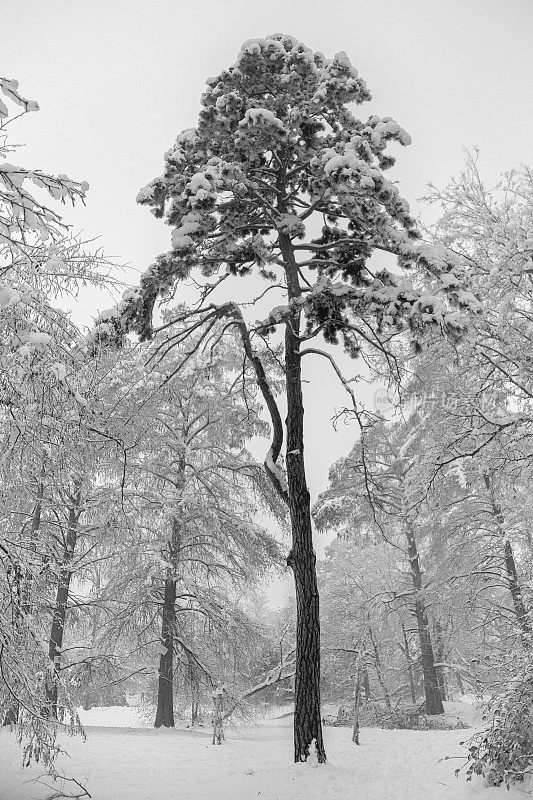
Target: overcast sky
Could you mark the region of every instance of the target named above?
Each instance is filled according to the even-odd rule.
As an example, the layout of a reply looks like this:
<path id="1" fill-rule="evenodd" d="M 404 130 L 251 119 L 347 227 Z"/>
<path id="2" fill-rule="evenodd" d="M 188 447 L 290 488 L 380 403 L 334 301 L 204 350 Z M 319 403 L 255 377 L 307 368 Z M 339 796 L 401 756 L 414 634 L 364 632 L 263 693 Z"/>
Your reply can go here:
<path id="1" fill-rule="evenodd" d="M 242 41 L 279 31 L 291 34 L 327 56 L 345 50 L 373 93 L 373 101 L 357 110 L 364 119 L 372 113 L 392 116 L 411 134 L 413 145 L 398 150 L 394 172 L 403 194 L 417 211 L 417 200 L 430 180 L 441 186 L 460 170 L 466 148 L 479 147 L 481 171 L 493 183 L 500 172 L 533 160 L 532 44 L 533 38 L 533 0 L 339 0 L 121 0 L 0 0 L 0 74 L 18 79 L 24 96 L 38 101 L 42 110 L 21 120 L 10 135 L 27 146 L 15 156 L 26 166 L 61 173 L 90 182 L 87 208 L 64 216 L 89 236 L 100 236 L 105 251 L 142 272 L 169 244 L 169 230 L 146 209 L 135 205 L 137 190 L 162 171 L 162 156 L 181 129 L 195 126 L 205 79 L 233 63 Z M 313 494 L 325 487 L 328 465 L 353 445 L 354 428 L 333 435 L 329 417 L 344 400 L 325 364 L 314 363 L 307 395 L 308 467 Z M 77 318 L 87 323 L 97 309 L 76 310 Z"/>

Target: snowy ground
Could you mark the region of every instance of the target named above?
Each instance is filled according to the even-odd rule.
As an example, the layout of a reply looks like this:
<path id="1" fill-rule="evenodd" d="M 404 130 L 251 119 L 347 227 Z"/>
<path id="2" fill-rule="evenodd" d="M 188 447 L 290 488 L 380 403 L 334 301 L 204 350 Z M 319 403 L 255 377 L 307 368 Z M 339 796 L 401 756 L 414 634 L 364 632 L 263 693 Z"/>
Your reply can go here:
<path id="1" fill-rule="evenodd" d="M 138 727 L 144 724 L 135 708 L 95 709 L 85 714 L 87 743 L 75 738 L 64 743 L 72 758 L 60 760 L 60 768 L 81 780 L 95 800 L 515 800 L 524 797 L 524 790 L 486 787 L 481 780 L 466 784 L 462 773 L 457 779 L 453 773 L 464 761 L 454 758 L 444 761 L 445 756 L 460 756 L 465 753 L 458 743 L 468 737 L 470 731 L 392 731 L 377 729 L 362 729 L 360 748 L 351 742 L 349 728 L 326 728 L 324 733 L 328 759 L 327 765 L 291 763 L 292 731 L 290 717 L 266 721 L 250 729 L 228 730 L 225 744 L 212 747 L 208 733 L 183 730 L 164 731 Z M 43 800 L 59 788 L 43 778 L 50 788 L 31 780 L 43 773 L 38 767 L 20 769 L 21 755 L 14 736 L 4 728 L 0 733 L 0 800 Z"/>

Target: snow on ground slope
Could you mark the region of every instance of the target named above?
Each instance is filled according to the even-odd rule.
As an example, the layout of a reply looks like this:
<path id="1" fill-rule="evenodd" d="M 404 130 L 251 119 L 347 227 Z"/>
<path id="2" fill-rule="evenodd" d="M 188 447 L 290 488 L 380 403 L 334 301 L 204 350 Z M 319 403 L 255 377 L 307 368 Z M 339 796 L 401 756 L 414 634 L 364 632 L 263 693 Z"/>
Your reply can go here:
<path id="1" fill-rule="evenodd" d="M 460 759 L 440 760 L 447 756 L 464 755 L 459 742 L 468 737 L 470 731 L 393 731 L 377 729 L 362 729 L 360 747 L 352 744 L 348 728 L 325 728 L 325 740 L 328 757 L 328 765 L 292 764 L 292 732 L 290 720 L 279 720 L 279 724 L 261 725 L 253 728 L 227 730 L 227 740 L 220 746 L 212 746 L 208 733 L 179 730 L 167 731 L 136 728 L 87 727 L 87 743 L 77 738 L 65 740 L 71 759 L 60 759 L 59 767 L 79 779 L 86 785 L 94 800 L 287 800 L 517 800 L 524 797 L 523 791 L 486 787 L 481 780 L 466 784 L 462 773 L 457 779 L 453 771 L 464 763 Z M 35 783 L 31 780 L 43 773 L 37 765 L 22 771 L 20 751 L 13 734 L 4 728 L 0 733 L 0 800 L 42 800 L 58 788 Z"/>

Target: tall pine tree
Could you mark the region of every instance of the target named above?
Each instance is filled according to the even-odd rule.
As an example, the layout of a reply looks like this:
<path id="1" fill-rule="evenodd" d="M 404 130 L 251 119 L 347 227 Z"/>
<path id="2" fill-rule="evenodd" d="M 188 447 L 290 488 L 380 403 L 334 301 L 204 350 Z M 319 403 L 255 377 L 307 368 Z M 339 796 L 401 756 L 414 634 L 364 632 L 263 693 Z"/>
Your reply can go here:
<path id="1" fill-rule="evenodd" d="M 309 500 L 304 463 L 302 356 L 325 351 L 304 346 L 308 340 L 321 335 L 330 344 L 342 339 L 346 351 L 354 358 L 367 349 L 388 359 L 391 342 L 398 333 L 436 324 L 452 335 L 460 334 L 464 324 L 462 314 L 448 305 L 467 306 L 473 298 L 461 290 L 461 267 L 442 247 L 415 244 L 416 234 L 408 206 L 383 172 L 395 162 L 385 151 L 390 141 L 408 145 L 410 137 L 394 120 L 373 115 L 365 123 L 354 116 L 348 105 L 371 99 L 369 91 L 344 52 L 328 59 L 289 36 L 278 34 L 244 43 L 235 64 L 208 81 L 197 126 L 181 133 L 165 157 L 165 171 L 140 192 L 138 199 L 172 227 L 172 247 L 142 275 L 139 288 L 126 294 L 114 313 L 101 320 L 97 332 L 103 339 L 134 330 L 144 339 L 154 334 L 152 315 L 157 298 L 174 294 L 177 284 L 195 272 L 199 295 L 193 311 L 181 317 L 195 330 L 204 329 L 206 337 L 217 319 L 223 319 L 240 332 L 244 353 L 252 365 L 272 421 L 273 439 L 265 461 L 266 472 L 289 507 L 292 527 L 292 546 L 288 561 L 294 573 L 297 603 L 297 630 L 294 739 L 296 761 L 306 760 L 314 740 L 319 761 L 325 761 L 320 712 L 320 643 L 319 606 Z M 281 302 L 262 322 L 251 325 L 234 299 L 242 294 L 238 288 L 226 291 L 234 276 L 261 275 Z M 288 416 L 284 427 L 274 391 L 258 347 L 279 328 L 283 335 L 279 346 Z M 368 261 L 375 250 L 399 257 L 402 268 L 419 266 L 410 280 Z M 416 274 L 422 270 L 434 285 L 429 289 L 417 286 Z M 278 463 L 285 440 L 285 469 Z M 257 302 L 266 291 L 257 290 Z"/>

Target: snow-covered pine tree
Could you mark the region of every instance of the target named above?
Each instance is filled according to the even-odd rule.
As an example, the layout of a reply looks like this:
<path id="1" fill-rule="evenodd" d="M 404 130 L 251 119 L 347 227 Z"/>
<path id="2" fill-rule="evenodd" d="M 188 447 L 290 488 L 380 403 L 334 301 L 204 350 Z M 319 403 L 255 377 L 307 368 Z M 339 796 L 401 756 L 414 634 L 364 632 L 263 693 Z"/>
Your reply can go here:
<path id="1" fill-rule="evenodd" d="M 165 172 L 140 191 L 138 199 L 172 227 L 172 248 L 143 273 L 138 290 L 126 294 L 112 319 L 108 315 L 100 329 L 101 337 L 120 336 L 133 329 L 144 339 L 153 334 L 152 312 L 158 298 L 169 294 L 196 269 L 199 286 L 198 301 L 188 317 L 191 328 L 208 327 L 219 317 L 237 328 L 270 414 L 274 437 L 264 465 L 274 485 L 290 507 L 293 540 L 288 562 L 294 573 L 297 601 L 297 630 L 294 738 L 296 761 L 306 760 L 314 740 L 319 761 L 325 761 L 320 712 L 320 643 L 319 604 L 304 457 L 302 356 L 325 352 L 302 345 L 320 334 L 331 344 L 341 339 L 347 352 L 356 358 L 364 349 L 386 356 L 396 333 L 436 325 L 453 336 L 461 334 L 465 322 L 457 306 L 471 306 L 474 297 L 461 290 L 461 266 L 441 247 L 415 244 L 415 226 L 406 203 L 384 172 L 395 160 L 385 151 L 390 142 L 411 143 L 408 135 L 391 117 L 372 116 L 365 122 L 355 118 L 349 104 L 367 101 L 371 94 L 344 52 L 329 60 L 291 36 L 276 34 L 244 43 L 234 65 L 208 81 L 197 126 L 181 133 L 165 157 Z M 233 278 L 256 272 L 282 300 L 261 323 L 249 326 L 237 301 L 216 302 Z M 285 430 L 268 375 L 255 348 L 256 342 L 280 329 L 283 333 L 283 361 L 287 417 Z M 419 267 L 432 282 L 431 290 L 416 287 L 417 269 L 411 269 L 412 281 L 399 277 L 398 271 L 369 262 L 375 251 L 397 256 L 403 268 Z M 285 438 L 286 478 L 278 462 Z M 241 290 L 233 288 L 227 297 L 238 298 Z M 456 306 L 451 312 L 445 296 Z"/>

